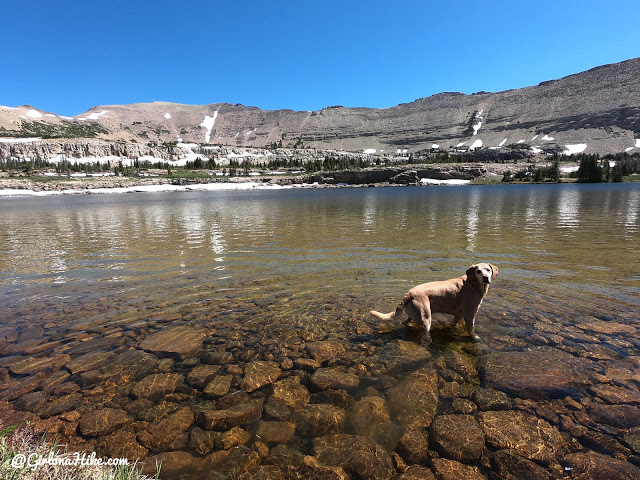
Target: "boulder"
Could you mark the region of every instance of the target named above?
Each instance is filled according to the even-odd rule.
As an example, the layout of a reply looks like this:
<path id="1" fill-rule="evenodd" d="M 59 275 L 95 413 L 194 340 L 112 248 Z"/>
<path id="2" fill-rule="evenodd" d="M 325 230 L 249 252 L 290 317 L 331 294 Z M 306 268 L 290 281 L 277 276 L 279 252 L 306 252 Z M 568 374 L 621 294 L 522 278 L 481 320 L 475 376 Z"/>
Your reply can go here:
<path id="1" fill-rule="evenodd" d="M 91 437 L 97 437 L 106 435 L 111 433 L 119 427 L 130 422 L 130 418 L 124 410 L 112 408 L 103 408 L 89 413 L 82 416 L 78 425 L 78 430 L 81 435 Z"/>
<path id="2" fill-rule="evenodd" d="M 497 449 L 508 449 L 521 456 L 530 460 L 547 464 L 551 463 L 565 444 L 565 440 L 558 430 L 547 422 L 534 416 L 521 411 L 490 411 L 478 413 L 478 417 L 485 434 L 487 443 Z"/>
<path id="3" fill-rule="evenodd" d="M 150 425 L 149 429 L 138 434 L 138 439 L 142 445 L 154 452 L 159 452 L 164 450 L 181 434 L 185 432 L 192 426 L 194 419 L 194 415 L 189 407 L 183 407 L 162 420 L 155 422 Z"/>
<path id="4" fill-rule="evenodd" d="M 256 421 L 262 416 L 262 406 L 260 403 L 253 402 L 239 405 L 222 410 L 206 410 L 200 411 L 197 415 L 197 422 L 200 427 L 206 430 L 215 430 L 219 431 L 226 430 L 236 426 L 247 425 Z"/>
<path id="5" fill-rule="evenodd" d="M 268 361 L 255 361 L 246 365 L 244 369 L 244 376 L 242 384 L 242 388 L 249 393 L 259 389 L 276 381 L 281 375 L 282 371 L 277 363 Z"/>
<path id="6" fill-rule="evenodd" d="M 417 370 L 395 387 L 390 390 L 388 397 L 388 403 L 392 416 L 409 430 L 429 427 L 435 415 L 438 405 L 438 376 L 434 369 L 427 368 Z"/>
<path id="7" fill-rule="evenodd" d="M 583 480 L 609 480 L 613 479 L 640 480 L 640 469 L 636 466 L 626 461 L 607 456 L 594 452 L 580 452 L 567 455 L 561 461 L 565 471 L 570 474 L 571 478 Z"/>
<path id="8" fill-rule="evenodd" d="M 332 433 L 337 433 L 342 431 L 344 426 L 345 410 L 339 407 L 328 404 L 308 404 L 298 410 L 293 415 L 293 419 L 297 426 L 297 431 L 300 435 L 307 436 L 320 436 Z"/>
<path id="9" fill-rule="evenodd" d="M 345 432 L 369 438 L 383 446 L 389 451 L 394 451 L 403 432 L 402 428 L 391 420 L 385 399 L 377 396 L 364 397 L 353 406 L 347 413 L 345 419 Z"/>
<path id="10" fill-rule="evenodd" d="M 330 466 L 342 467 L 346 473 L 363 480 L 388 480 L 396 477 L 395 469 L 390 455 L 384 448 L 371 440 L 360 436 L 344 434 L 337 434 L 314 438 L 312 451 L 320 464 Z"/>
<path id="11" fill-rule="evenodd" d="M 345 372 L 334 368 L 319 368 L 311 377 L 311 383 L 320 390 L 340 389 L 345 390 L 354 390 L 359 386 L 360 380 L 358 376 L 354 374 Z"/>
<path id="12" fill-rule="evenodd" d="M 487 480 L 487 477 L 481 473 L 478 467 L 469 466 L 453 460 L 442 458 L 436 458 L 432 460 L 432 467 L 436 477 L 439 480 Z"/>
<path id="13" fill-rule="evenodd" d="M 272 421 L 259 421 L 257 429 L 256 436 L 266 443 L 271 444 L 275 443 L 280 444 L 287 444 L 293 439 L 296 430 L 296 426 L 294 423 L 283 421 L 284 422 Z"/>
<path id="14" fill-rule="evenodd" d="M 435 418 L 430 428 L 430 437 L 435 450 L 442 456 L 446 458 L 464 463 L 475 463 L 480 459 L 485 445 L 485 436 L 483 430 L 473 416 L 461 414 L 457 415 L 441 415 Z"/>
<path id="15" fill-rule="evenodd" d="M 486 356 L 483 367 L 483 378 L 485 386 L 497 389 L 516 397 L 540 400 L 551 398 L 562 398 L 574 394 L 583 393 L 589 384 L 589 375 L 592 368 L 592 362 L 582 358 L 577 357 L 558 349 L 547 347 L 536 347 L 523 351 L 500 351 L 491 353 Z"/>
<path id="16" fill-rule="evenodd" d="M 269 399 L 278 400 L 294 410 L 308 403 L 310 399 L 310 394 L 306 387 L 300 383 L 300 378 L 296 376 L 292 377 L 288 377 L 273 384 L 273 392 Z"/>
<path id="17" fill-rule="evenodd" d="M 135 398 L 146 398 L 157 399 L 167 394 L 175 391 L 178 386 L 183 384 L 184 380 L 183 375 L 175 373 L 156 373 L 148 376 L 132 386 L 131 393 Z"/>
<path id="18" fill-rule="evenodd" d="M 169 357 L 174 359 L 180 361 L 193 356 L 202 349 L 203 341 L 206 336 L 206 330 L 186 325 L 166 328 L 149 335 L 140 343 L 140 348 L 155 354 L 160 357 Z"/>

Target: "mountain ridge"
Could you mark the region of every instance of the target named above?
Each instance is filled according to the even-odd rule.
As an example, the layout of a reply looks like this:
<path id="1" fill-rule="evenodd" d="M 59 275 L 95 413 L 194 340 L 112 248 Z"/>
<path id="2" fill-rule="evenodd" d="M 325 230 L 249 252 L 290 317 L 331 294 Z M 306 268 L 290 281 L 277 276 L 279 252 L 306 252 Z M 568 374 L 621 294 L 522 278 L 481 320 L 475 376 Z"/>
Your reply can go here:
<path id="1" fill-rule="evenodd" d="M 560 78 L 541 82 L 537 85 L 497 92 L 479 92 L 468 94 L 457 92 L 443 92 L 391 107 L 380 108 L 331 106 L 315 111 L 298 111 L 289 109 L 263 110 L 258 107 L 226 103 L 191 105 L 162 101 L 121 105 L 99 105 L 73 117 L 62 116 L 27 105 L 19 107 L 0 107 L 0 138 L 41 138 L 45 141 L 80 139 L 143 144 L 150 147 L 170 143 L 189 143 L 263 148 L 276 146 L 342 150 L 390 155 L 434 149 L 456 151 L 520 148 L 539 154 L 556 152 L 601 154 L 640 151 L 637 145 L 640 134 L 640 57 L 617 63 L 599 66 Z"/>

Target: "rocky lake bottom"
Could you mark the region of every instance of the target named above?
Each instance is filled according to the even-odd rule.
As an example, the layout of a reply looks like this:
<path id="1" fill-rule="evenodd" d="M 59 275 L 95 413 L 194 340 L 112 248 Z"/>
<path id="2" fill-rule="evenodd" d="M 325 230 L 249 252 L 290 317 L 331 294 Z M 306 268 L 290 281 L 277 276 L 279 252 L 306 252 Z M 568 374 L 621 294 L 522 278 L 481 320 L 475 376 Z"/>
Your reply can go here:
<path id="1" fill-rule="evenodd" d="M 271 231 L 256 219 L 277 205 L 253 205 L 260 196 L 234 197 L 235 214 L 215 216 L 217 228 L 211 228 L 209 197 L 199 195 L 195 217 L 205 235 L 200 244 L 173 225 L 174 238 L 153 236 L 124 223 L 152 206 L 126 203 L 65 213 L 74 242 L 33 237 L 56 255 L 20 253 L 6 228 L 2 260 L 4 305 L 0 311 L 0 418 L 5 426 L 29 421 L 34 432 L 59 437 L 70 449 L 135 460 L 150 475 L 161 461 L 161 479 L 240 478 L 271 479 L 469 479 L 640 478 L 640 279 L 637 275 L 638 203 L 630 220 L 627 200 L 640 198 L 639 192 L 628 186 L 626 207 L 615 230 L 616 248 L 587 247 L 584 238 L 599 226 L 600 209 L 590 212 L 589 199 L 617 213 L 619 206 L 601 201 L 593 191 L 583 192 L 581 223 L 575 226 L 562 208 L 553 209 L 568 227 L 521 227 L 518 239 L 503 242 L 507 225 L 496 226 L 495 190 L 469 190 L 468 207 L 479 215 L 472 226 L 473 213 L 465 214 L 450 238 L 437 222 L 449 213 L 439 211 L 429 228 L 443 240 L 426 250 L 409 247 L 414 238 L 424 238 L 424 225 L 397 224 L 403 213 L 398 203 L 410 190 L 400 188 L 390 193 L 341 192 L 349 205 L 363 194 L 368 206 L 377 201 L 377 216 L 363 212 L 359 234 L 348 235 L 355 218 L 318 207 L 317 198 L 331 193 L 290 193 L 306 219 L 315 219 L 307 234 L 286 214 Z M 463 274 L 469 256 L 496 262 L 501 269 L 477 316 L 478 342 L 444 316 L 438 316 L 429 342 L 419 342 L 415 331 L 400 324 L 382 324 L 366 314 L 372 308 L 390 311 L 413 283 Z M 83 254 L 69 247 L 83 238 L 105 238 L 111 230 L 116 238 L 111 247 L 119 257 L 111 263 L 85 245 Z M 174 198 L 161 197 L 164 211 L 195 212 Z M 10 226 L 15 229 L 35 214 L 21 203 Z M 169 264 L 160 246 L 168 241 L 183 260 Z M 127 238 L 146 238 L 145 249 L 139 250 Z M 52 213 L 37 208 L 44 226 Z M 64 257 L 65 269 L 50 266 Z M 553 191 L 549 203 L 567 190 Z M 395 225 L 388 244 L 384 233 Z"/>

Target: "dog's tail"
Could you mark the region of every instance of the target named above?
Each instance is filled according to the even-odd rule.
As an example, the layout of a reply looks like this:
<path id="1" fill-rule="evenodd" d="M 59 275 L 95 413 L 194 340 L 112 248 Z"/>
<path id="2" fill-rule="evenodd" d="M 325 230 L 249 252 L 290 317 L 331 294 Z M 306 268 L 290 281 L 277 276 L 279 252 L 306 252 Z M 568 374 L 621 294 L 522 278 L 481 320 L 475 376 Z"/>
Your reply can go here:
<path id="1" fill-rule="evenodd" d="M 401 314 L 404 309 L 407 302 L 411 300 L 411 296 L 407 293 L 403 299 L 399 304 L 395 310 L 389 313 L 383 313 L 373 310 L 372 309 L 369 313 L 375 317 L 381 320 L 390 320 Z"/>

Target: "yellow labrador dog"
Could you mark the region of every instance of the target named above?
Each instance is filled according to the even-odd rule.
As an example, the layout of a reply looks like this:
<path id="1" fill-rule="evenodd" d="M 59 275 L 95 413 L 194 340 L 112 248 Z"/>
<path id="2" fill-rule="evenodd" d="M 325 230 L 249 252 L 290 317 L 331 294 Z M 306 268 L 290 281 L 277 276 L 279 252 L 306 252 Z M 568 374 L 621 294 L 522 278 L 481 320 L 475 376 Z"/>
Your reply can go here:
<path id="1" fill-rule="evenodd" d="M 410 289 L 398 306 L 395 311 L 385 314 L 373 310 L 369 313 L 382 320 L 389 320 L 404 312 L 409 318 L 406 323 L 412 322 L 424 330 L 423 334 L 428 334 L 430 330 L 432 321 L 432 313 L 452 314 L 457 322 L 464 318 L 466 329 L 469 334 L 475 338 L 473 332 L 476 315 L 484 297 L 487 293 L 492 280 L 498 276 L 498 267 L 488 263 L 479 263 L 468 268 L 465 275 L 452 279 L 421 284 Z"/>

